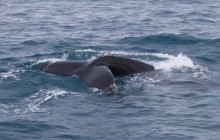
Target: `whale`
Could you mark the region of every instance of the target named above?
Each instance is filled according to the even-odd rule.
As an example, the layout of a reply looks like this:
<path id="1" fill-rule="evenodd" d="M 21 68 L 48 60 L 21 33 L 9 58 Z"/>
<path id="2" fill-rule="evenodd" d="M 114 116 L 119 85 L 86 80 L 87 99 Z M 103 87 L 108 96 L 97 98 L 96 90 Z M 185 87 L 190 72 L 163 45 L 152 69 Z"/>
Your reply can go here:
<path id="1" fill-rule="evenodd" d="M 75 75 L 77 76 L 89 86 L 97 88 L 107 92 L 107 91 L 111 91 L 113 90 L 115 86 L 115 82 L 114 77 L 117 76 L 125 76 L 133 74 L 146 72 L 150 71 L 154 71 L 155 69 L 152 65 L 136 60 L 128 58 L 121 57 L 115 56 L 102 56 L 90 62 L 84 61 L 59 61 L 52 63 L 48 63 L 41 67 L 40 70 L 47 73 L 59 75 L 64 76 L 70 76 Z"/>

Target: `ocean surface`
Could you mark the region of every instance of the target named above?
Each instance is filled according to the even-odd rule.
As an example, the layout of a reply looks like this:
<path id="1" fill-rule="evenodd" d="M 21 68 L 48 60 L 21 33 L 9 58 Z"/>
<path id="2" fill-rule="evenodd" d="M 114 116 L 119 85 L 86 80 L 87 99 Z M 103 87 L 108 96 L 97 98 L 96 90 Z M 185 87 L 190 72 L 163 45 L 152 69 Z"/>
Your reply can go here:
<path id="1" fill-rule="evenodd" d="M 0 140 L 114 140 L 118 139 L 124 140 L 220 140 L 220 134 L 220 11 L 220 1 L 214 0 L 96 0 L 0 0 L 0 7 Z M 69 60 L 90 61 L 105 55 L 111 55 L 139 60 L 154 66 L 156 71 L 114 78 L 118 89 L 114 93 L 109 94 L 88 86 L 77 77 L 73 76 L 65 77 L 41 72 L 37 69 L 42 63 Z"/>

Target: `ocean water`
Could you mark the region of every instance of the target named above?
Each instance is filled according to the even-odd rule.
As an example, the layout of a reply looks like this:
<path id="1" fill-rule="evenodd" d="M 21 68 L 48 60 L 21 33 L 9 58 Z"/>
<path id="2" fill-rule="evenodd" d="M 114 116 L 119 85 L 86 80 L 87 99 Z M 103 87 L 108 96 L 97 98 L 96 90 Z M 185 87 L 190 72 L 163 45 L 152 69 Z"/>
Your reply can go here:
<path id="1" fill-rule="evenodd" d="M 82 139 L 101 140 L 106 139 L 110 140 L 121 139 L 132 140 L 136 139 L 141 140 L 220 140 L 220 62 L 220 2 L 213 0 L 144 0 L 61 0 L 0 0 L 0 7 L 0 130 L 0 140 L 19 140 L 23 139 L 32 140 L 55 140 Z M 107 94 L 99 90 L 89 87 L 75 76 L 65 77 L 44 73 L 36 69 L 40 64 L 50 61 L 72 60 L 89 61 L 104 55 L 112 55 L 139 60 L 153 65 L 157 71 L 138 74 L 122 77 L 115 77 L 117 89 L 113 94 Z"/>

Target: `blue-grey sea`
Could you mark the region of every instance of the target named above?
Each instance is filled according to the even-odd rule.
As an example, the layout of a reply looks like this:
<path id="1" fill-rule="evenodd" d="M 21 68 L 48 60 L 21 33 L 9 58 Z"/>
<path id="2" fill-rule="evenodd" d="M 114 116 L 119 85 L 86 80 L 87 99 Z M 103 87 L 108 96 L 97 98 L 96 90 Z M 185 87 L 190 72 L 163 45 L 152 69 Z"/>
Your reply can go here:
<path id="1" fill-rule="evenodd" d="M 7 140 L 118 140 L 220 140 L 220 135 L 220 13 L 220 1 L 216 0 L 0 0 L 0 140 Z M 90 61 L 104 55 L 111 55 L 135 59 L 153 65 L 157 71 L 114 78 L 118 89 L 113 93 L 109 94 L 94 88 L 89 87 L 76 76 L 65 77 L 41 72 L 38 68 L 43 63 L 69 60 Z"/>

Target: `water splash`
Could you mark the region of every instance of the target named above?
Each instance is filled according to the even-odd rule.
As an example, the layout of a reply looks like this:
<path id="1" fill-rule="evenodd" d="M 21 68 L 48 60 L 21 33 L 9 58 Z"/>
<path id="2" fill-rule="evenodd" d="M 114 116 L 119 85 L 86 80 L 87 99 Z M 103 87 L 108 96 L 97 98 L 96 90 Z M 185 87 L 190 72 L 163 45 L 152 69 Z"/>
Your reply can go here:
<path id="1" fill-rule="evenodd" d="M 97 54 L 89 59 L 90 60 L 92 60 L 100 56 L 111 55 L 130 57 L 128 56 L 144 57 L 145 55 L 145 59 L 141 58 L 141 61 L 143 61 L 150 64 L 155 65 L 153 66 L 157 69 L 155 70 L 164 70 L 168 71 L 174 69 L 179 69 L 185 67 L 192 68 L 196 67 L 195 66 L 193 62 L 190 58 L 185 55 L 181 53 L 176 56 L 168 54 L 160 53 L 134 52 L 116 51 L 96 51 L 91 49 L 88 49 L 84 50 L 77 50 L 74 52 L 81 53 L 95 53 Z M 149 62 L 148 57 L 150 57 L 153 56 L 157 58 L 161 58 L 166 59 L 163 61 L 150 61 Z"/>
<path id="2" fill-rule="evenodd" d="M 190 58 L 185 55 L 181 53 L 176 56 L 168 54 L 160 53 L 135 52 L 115 51 L 98 51 L 90 49 L 85 49 L 81 50 L 75 50 L 75 52 L 73 52 L 76 56 L 81 57 L 87 55 L 87 57 L 91 55 L 88 54 L 92 53 L 93 55 L 87 59 L 87 61 L 91 61 L 101 56 L 110 55 L 129 57 L 136 57 L 133 59 L 137 59 L 146 63 L 153 64 L 157 71 L 158 70 L 164 70 L 169 71 L 173 69 L 180 69 L 184 67 L 191 68 L 195 68 L 195 66 L 193 62 Z M 69 55 L 68 53 L 64 53 L 60 58 L 48 58 L 39 60 L 35 63 L 33 65 L 39 64 L 47 62 L 54 63 L 54 62 L 63 61 L 67 60 Z M 149 60 L 149 57 L 153 57 L 152 56 L 157 60 Z M 159 60 L 159 61 L 156 59 L 161 59 L 161 58 L 165 60 Z M 142 58 L 137 58 L 137 57 L 141 57 Z"/>
<path id="3" fill-rule="evenodd" d="M 176 54 L 178 55 L 174 55 L 163 53 L 156 53 L 140 52 L 136 52 L 116 51 L 98 51 L 90 49 L 85 49 L 87 50 L 77 50 L 75 51 L 79 54 L 80 53 L 84 54 L 85 53 L 87 54 L 92 53 L 93 55 L 87 60 L 89 61 L 93 60 L 101 56 L 110 55 L 125 57 L 136 59 L 143 62 L 153 65 L 155 68 L 157 70 L 166 72 L 179 71 L 188 75 L 189 73 L 191 76 L 192 77 L 201 79 L 211 79 L 213 72 L 212 72 L 207 68 L 203 66 L 196 64 L 191 58 L 187 56 L 182 53 Z"/>

